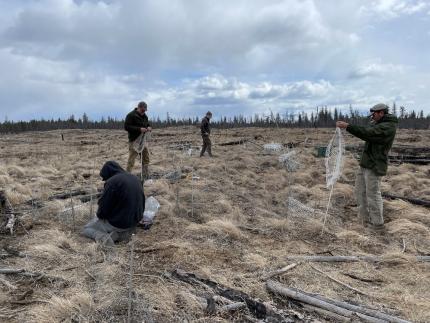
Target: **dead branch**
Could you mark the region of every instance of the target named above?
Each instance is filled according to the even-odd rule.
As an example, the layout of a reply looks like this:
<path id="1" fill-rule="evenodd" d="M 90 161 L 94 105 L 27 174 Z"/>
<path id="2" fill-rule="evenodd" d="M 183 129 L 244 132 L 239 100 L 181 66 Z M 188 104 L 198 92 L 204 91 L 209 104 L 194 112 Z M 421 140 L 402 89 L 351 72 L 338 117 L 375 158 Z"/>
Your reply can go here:
<path id="1" fill-rule="evenodd" d="M 266 283 L 266 287 L 272 292 L 295 300 L 303 303 L 318 307 L 336 314 L 349 318 L 359 318 L 368 322 L 379 323 L 385 323 L 388 321 L 374 317 L 355 311 L 349 310 L 306 294 L 306 293 L 288 288 L 279 283 L 269 279 Z"/>
<path id="2" fill-rule="evenodd" d="M 177 268 L 172 274 L 172 276 L 177 278 L 192 285 L 196 285 L 204 287 L 212 292 L 228 299 L 231 301 L 239 303 L 239 302 L 244 303 L 252 315 L 259 319 L 262 319 L 268 316 L 270 316 L 281 321 L 285 320 L 284 315 L 279 314 L 281 311 L 268 304 L 262 302 L 251 297 L 247 293 L 227 287 L 209 279 L 201 277 L 195 274 L 186 272 Z M 210 298 L 214 301 L 213 297 Z"/>
<path id="3" fill-rule="evenodd" d="M 17 287 L 1 276 L 0 277 L 0 283 L 1 283 L 6 286 L 9 290 L 13 290 L 17 289 Z"/>
<path id="4" fill-rule="evenodd" d="M 222 146 L 237 145 L 243 144 L 249 141 L 249 139 L 239 139 L 241 140 L 227 142 L 223 143 L 219 143 L 218 146 Z"/>
<path id="5" fill-rule="evenodd" d="M 135 249 L 135 252 L 140 253 L 149 253 L 164 250 L 172 248 L 179 248 L 178 246 L 174 245 L 159 245 L 161 246 L 147 247 L 149 248 L 139 249 Z"/>
<path id="6" fill-rule="evenodd" d="M 349 277 L 353 279 L 359 280 L 363 282 L 370 283 L 374 283 L 379 284 L 384 282 L 384 281 L 380 279 L 376 279 L 366 278 L 360 277 L 354 274 L 348 273 L 341 273 L 344 275 Z"/>
<path id="7" fill-rule="evenodd" d="M 299 263 L 295 263 L 288 265 L 278 270 L 273 271 L 268 273 L 261 278 L 262 280 L 266 280 L 275 276 L 277 276 L 283 274 L 292 269 L 296 267 Z"/>
<path id="8" fill-rule="evenodd" d="M 383 192 L 382 195 L 384 197 L 390 199 L 400 199 L 408 202 L 412 204 L 428 207 L 430 207 L 430 201 L 424 200 L 423 199 L 411 198 L 405 197 Z"/>
<path id="9" fill-rule="evenodd" d="M 307 293 L 308 295 L 329 303 L 330 303 L 343 308 L 358 312 L 384 320 L 391 322 L 398 323 L 408 323 L 409 321 L 390 315 L 371 309 L 361 306 L 349 304 L 350 303 L 335 300 L 316 294 L 311 294 Z"/>
<path id="10" fill-rule="evenodd" d="M 71 197 L 71 196 L 75 196 L 84 195 L 88 193 L 88 192 L 82 189 L 76 189 L 78 190 L 69 191 L 56 194 L 49 197 L 48 196 L 48 200 L 61 199 L 67 199 Z"/>

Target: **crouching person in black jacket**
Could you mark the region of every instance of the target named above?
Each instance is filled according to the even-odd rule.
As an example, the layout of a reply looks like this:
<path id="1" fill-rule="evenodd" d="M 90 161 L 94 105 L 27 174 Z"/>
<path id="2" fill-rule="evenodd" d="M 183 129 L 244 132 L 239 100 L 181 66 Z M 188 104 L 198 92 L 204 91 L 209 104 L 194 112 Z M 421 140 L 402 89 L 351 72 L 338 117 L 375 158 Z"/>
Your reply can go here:
<path id="1" fill-rule="evenodd" d="M 128 240 L 139 222 L 142 219 L 145 206 L 145 196 L 139 179 L 134 175 L 127 172 L 115 161 L 109 161 L 104 164 L 99 174 L 105 182 L 104 186 L 104 190 L 98 202 L 97 216 L 87 224 L 85 226 L 82 232 L 83 235 L 103 244 L 107 246 L 113 246 L 115 242 Z"/>

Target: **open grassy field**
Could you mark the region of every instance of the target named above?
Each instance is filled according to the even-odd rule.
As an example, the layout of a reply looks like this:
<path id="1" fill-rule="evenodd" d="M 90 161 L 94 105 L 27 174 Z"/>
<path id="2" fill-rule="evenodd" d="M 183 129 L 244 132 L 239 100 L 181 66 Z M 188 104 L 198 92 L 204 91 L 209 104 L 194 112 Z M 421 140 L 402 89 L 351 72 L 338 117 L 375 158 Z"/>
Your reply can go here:
<path id="1" fill-rule="evenodd" d="M 358 164 L 355 151 L 346 151 L 343 173 L 334 190 L 325 229 L 322 233 L 322 223 L 327 204 L 329 192 L 325 185 L 324 158 L 315 158 L 315 146 L 327 145 L 335 129 L 262 129 L 254 128 L 215 130 L 212 137 L 214 158 L 197 157 L 201 140 L 197 127 L 155 129 L 150 143 L 152 180 L 145 183 L 145 194 L 156 198 L 162 204 L 150 231 L 138 230 L 132 242 L 120 244 L 112 249 L 104 248 L 79 235 L 80 229 L 93 215 L 97 207 L 95 199 L 84 204 L 78 197 L 49 198 L 60 193 L 68 194 L 80 190 L 94 193 L 104 185 L 98 174 L 105 161 L 116 160 L 125 168 L 128 154 L 126 131 L 112 130 L 72 130 L 2 135 L 0 143 L 0 188 L 7 191 L 10 201 L 22 220 L 13 236 L 5 232 L 0 234 L 1 268 L 23 269 L 45 275 L 0 275 L 0 322 L 125 322 L 130 314 L 131 322 L 203 322 L 258 321 L 246 308 L 235 311 L 221 310 L 220 299 L 214 313 L 207 313 L 206 299 L 214 292 L 200 284 L 187 284 L 171 274 L 176 269 L 192 272 L 246 293 L 283 311 L 284 317 L 296 321 L 330 321 L 334 319 L 268 292 L 263 278 L 267 273 L 293 263 L 286 257 L 297 255 L 375 255 L 383 257 L 381 262 L 327 263 L 301 263 L 287 272 L 274 278 L 285 285 L 340 300 L 353 302 L 416 322 L 430 322 L 430 263 L 416 262 L 416 256 L 430 255 L 430 209 L 399 200 L 384 200 L 387 233 L 376 234 L 363 226 L 355 213 L 354 180 Z M 383 178 L 382 192 L 430 200 L 430 165 L 390 164 L 387 176 Z M 290 173 L 278 160 L 279 151 L 268 155 L 260 146 L 272 142 L 295 146 L 282 151 L 294 150 L 299 169 Z M 430 131 L 399 130 L 395 145 L 428 146 Z M 243 144 L 220 146 L 220 144 L 247 138 L 251 140 Z M 346 144 L 353 145 L 361 142 L 344 133 Z M 359 293 L 330 279 L 321 271 L 363 293 Z M 168 173 L 180 170 L 181 178 L 172 180 Z M 288 204 L 288 199 L 301 203 L 301 209 Z M 133 173 L 139 174 L 137 162 Z"/>

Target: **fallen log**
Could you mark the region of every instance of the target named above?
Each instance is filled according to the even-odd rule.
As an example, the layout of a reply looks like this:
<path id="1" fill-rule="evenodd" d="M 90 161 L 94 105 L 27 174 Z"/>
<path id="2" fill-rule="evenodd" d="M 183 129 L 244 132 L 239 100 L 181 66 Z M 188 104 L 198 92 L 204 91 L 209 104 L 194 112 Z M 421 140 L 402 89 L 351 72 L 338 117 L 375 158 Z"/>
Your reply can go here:
<path id="1" fill-rule="evenodd" d="M 371 316 L 384 320 L 391 322 L 398 323 L 408 323 L 409 321 L 390 315 L 371 309 L 360 306 L 355 305 L 345 302 L 335 300 L 316 294 L 305 293 L 309 295 L 316 298 L 343 308 L 358 312 Z"/>
<path id="2" fill-rule="evenodd" d="M 317 298 L 311 296 L 306 293 L 288 288 L 281 284 L 272 280 L 267 280 L 266 287 L 273 293 L 278 294 L 295 300 L 303 303 L 318 307 L 336 314 L 349 318 L 353 319 L 357 317 L 365 321 L 375 323 L 385 323 L 389 321 L 368 315 L 352 310 L 347 309 L 333 304 Z"/>
<path id="3" fill-rule="evenodd" d="M 233 141 L 221 143 L 218 144 L 218 146 L 222 146 L 237 145 L 243 144 L 249 141 L 249 139 L 242 139 L 234 141 Z"/>
<path id="4" fill-rule="evenodd" d="M 201 277 L 195 274 L 186 272 L 179 269 L 173 271 L 172 275 L 177 278 L 183 281 L 193 285 L 197 284 L 198 285 L 202 284 L 211 289 L 217 294 L 222 296 L 235 302 L 244 302 L 252 314 L 259 319 L 262 319 L 266 317 L 269 311 L 269 310 L 264 303 L 256 300 L 251 297 L 245 293 L 241 291 L 229 288 L 215 282 L 206 278 Z"/>
<path id="5" fill-rule="evenodd" d="M 85 190 L 81 189 L 79 189 L 69 192 L 64 192 L 52 195 L 53 196 L 48 197 L 48 200 L 61 199 L 67 199 L 74 196 L 84 195 L 88 193 L 90 193 Z"/>
<path id="6" fill-rule="evenodd" d="M 289 261 L 317 262 L 361 262 L 359 261 L 366 262 L 383 262 L 385 258 L 378 256 L 317 256 L 311 255 L 313 256 L 288 256 L 286 259 Z M 416 256 L 415 259 L 419 262 L 430 262 L 430 256 Z"/>
<path id="7" fill-rule="evenodd" d="M 389 199 L 400 199 L 408 202 L 412 204 L 428 207 L 430 207 L 430 201 L 415 198 L 411 198 L 395 195 L 388 193 L 382 193 L 382 196 Z"/>
<path id="8" fill-rule="evenodd" d="M 332 321 L 335 322 L 351 322 L 351 319 L 334 313 L 314 306 L 306 304 L 302 304 L 304 310 L 308 312 L 313 312 L 322 317 L 330 322 Z"/>
<path id="9" fill-rule="evenodd" d="M 92 199 L 96 200 L 96 199 L 100 198 L 100 197 L 102 194 L 102 192 L 100 192 L 93 194 L 85 195 L 78 197 L 81 202 L 84 203 L 91 201 Z"/>

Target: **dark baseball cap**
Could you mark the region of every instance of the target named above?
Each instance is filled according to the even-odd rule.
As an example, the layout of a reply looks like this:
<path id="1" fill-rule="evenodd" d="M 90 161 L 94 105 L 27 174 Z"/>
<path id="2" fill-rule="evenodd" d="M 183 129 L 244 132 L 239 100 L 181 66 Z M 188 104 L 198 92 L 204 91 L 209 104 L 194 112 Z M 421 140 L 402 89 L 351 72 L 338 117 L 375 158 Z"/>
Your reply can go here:
<path id="1" fill-rule="evenodd" d="M 384 110 L 388 111 L 389 109 L 389 108 L 386 104 L 380 103 L 378 104 L 377 104 L 370 109 L 370 112 L 373 112 L 386 111 Z"/>

